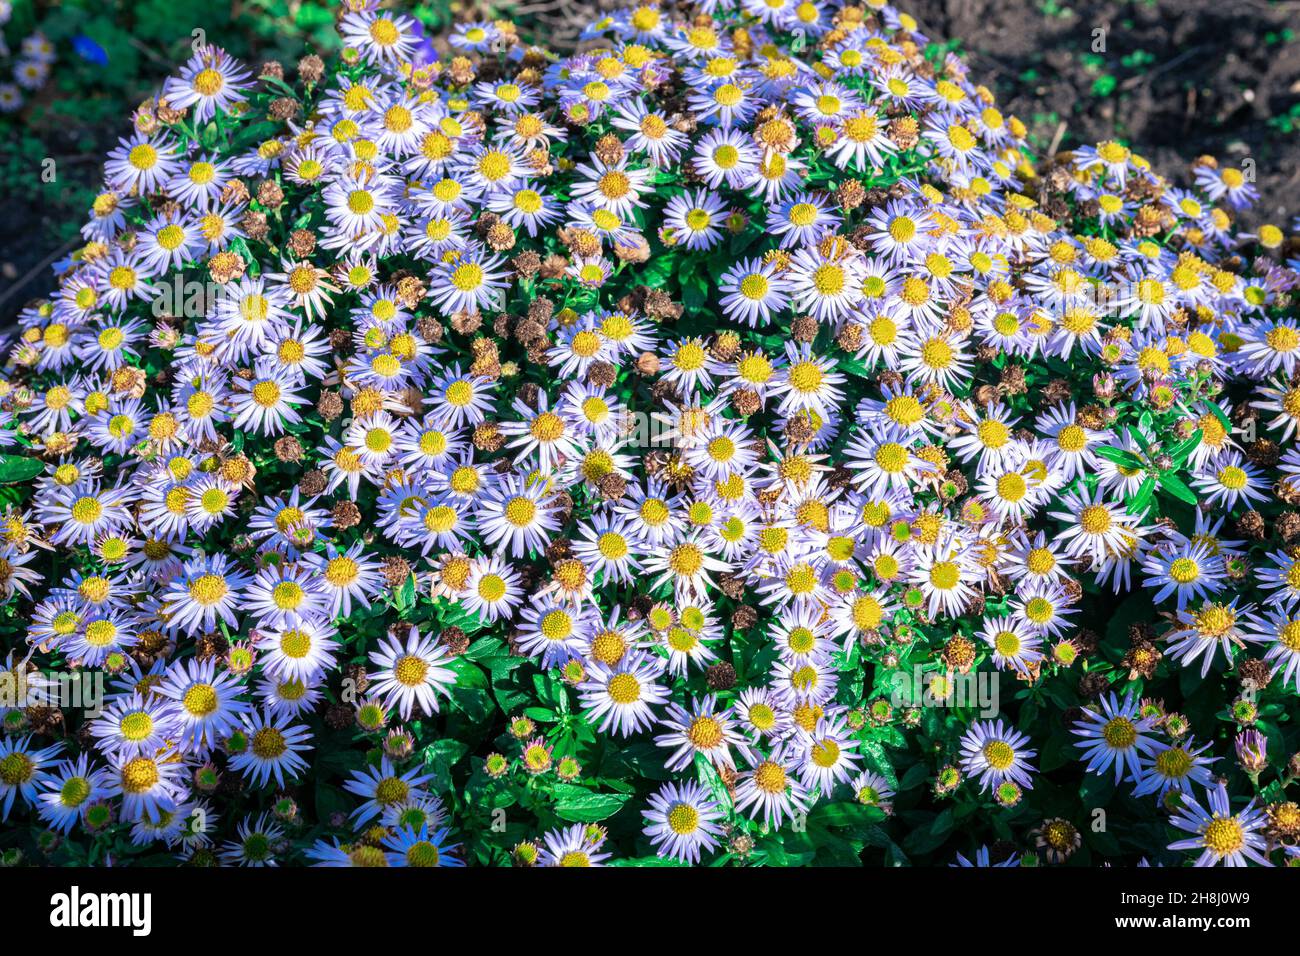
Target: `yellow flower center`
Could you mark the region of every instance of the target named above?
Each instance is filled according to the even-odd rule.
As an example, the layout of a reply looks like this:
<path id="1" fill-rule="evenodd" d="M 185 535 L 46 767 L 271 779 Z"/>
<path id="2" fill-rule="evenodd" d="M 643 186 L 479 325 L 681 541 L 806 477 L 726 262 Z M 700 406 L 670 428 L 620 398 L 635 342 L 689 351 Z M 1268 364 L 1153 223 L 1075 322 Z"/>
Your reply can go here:
<path id="1" fill-rule="evenodd" d="M 507 522 L 516 527 L 526 527 L 534 521 L 537 511 L 536 504 L 530 499 L 524 496 L 518 496 L 511 499 L 505 508 L 504 515 Z"/>
<path id="2" fill-rule="evenodd" d="M 398 660 L 393 669 L 395 679 L 405 687 L 415 687 L 424 683 L 428 674 L 429 666 L 422 658 L 412 655 L 405 655 Z"/>
<path id="3" fill-rule="evenodd" d="M 827 296 L 837 295 L 844 290 L 846 283 L 845 271 L 839 266 L 833 263 L 825 263 L 812 272 L 812 282 L 818 293 Z"/>
<path id="4" fill-rule="evenodd" d="M 991 740 L 985 744 L 982 752 L 987 764 L 996 771 L 1004 771 L 1011 767 L 1015 759 L 1015 751 L 1007 742 L 999 740 Z"/>
<path id="5" fill-rule="evenodd" d="M 1169 569 L 1169 576 L 1176 582 L 1180 584 L 1188 584 L 1198 579 L 1200 575 L 1200 570 L 1196 561 L 1190 558 L 1182 557 L 1171 562 Z"/>
<path id="6" fill-rule="evenodd" d="M 608 691 L 610 698 L 614 703 L 622 705 L 633 703 L 639 699 L 641 690 L 639 682 L 636 677 L 628 673 L 621 673 L 613 676 L 610 680 L 608 686 Z"/>
<path id="7" fill-rule="evenodd" d="M 369 32 L 371 39 L 377 44 L 384 47 L 392 46 L 400 40 L 400 31 L 394 22 L 390 18 L 382 17 L 377 19 L 370 25 Z"/>
<path id="8" fill-rule="evenodd" d="M 183 696 L 182 701 L 183 706 L 187 713 L 195 717 L 205 717 L 216 711 L 219 705 L 219 700 L 216 690 L 211 684 L 199 683 L 188 689 Z"/>
<path id="9" fill-rule="evenodd" d="M 559 609 L 548 612 L 542 618 L 540 624 L 540 632 L 547 640 L 554 641 L 566 640 L 573 632 L 573 623 L 569 614 Z"/>
<path id="10" fill-rule="evenodd" d="M 128 154 L 128 163 L 138 170 L 143 171 L 151 169 L 158 162 L 158 154 L 156 149 L 147 142 L 133 147 Z"/>
<path id="11" fill-rule="evenodd" d="M 1062 451 L 1069 452 L 1077 452 L 1083 450 L 1087 443 L 1087 436 L 1085 430 L 1077 424 L 1070 424 L 1058 431 L 1057 442 Z"/>
<path id="12" fill-rule="evenodd" d="M 157 765 L 154 760 L 141 756 L 133 759 L 125 764 L 121 770 L 121 785 L 124 792 L 135 795 L 147 793 L 160 781 L 160 775 Z"/>
<path id="13" fill-rule="evenodd" d="M 932 566 L 929 577 L 931 584 L 939 590 L 948 590 L 956 587 L 960 579 L 960 567 L 953 561 L 940 561 Z"/>
<path id="14" fill-rule="evenodd" d="M 1235 817 L 1213 819 L 1207 826 L 1203 834 L 1203 839 L 1206 847 L 1215 853 L 1222 856 L 1239 851 L 1245 844 L 1244 829 Z"/>
<path id="15" fill-rule="evenodd" d="M 1084 531 L 1090 534 L 1102 534 L 1110 529 L 1112 520 L 1109 510 L 1101 505 L 1093 505 L 1084 508 L 1080 514 L 1080 525 Z"/>
<path id="16" fill-rule="evenodd" d="M 766 793 L 773 794 L 785 793 L 787 785 L 787 777 L 784 768 L 779 764 L 772 761 L 763 761 L 754 769 L 753 780 L 757 788 Z"/>
<path id="17" fill-rule="evenodd" d="M 1242 468 L 1235 466 L 1226 466 L 1218 472 L 1218 479 L 1223 488 L 1233 491 L 1239 491 L 1247 485 L 1248 476 Z"/>
<path id="18" fill-rule="evenodd" d="M 1113 749 L 1124 750 L 1133 746 L 1137 739 L 1137 731 L 1135 725 L 1127 718 L 1121 716 L 1113 718 L 1106 723 L 1102 730 L 1102 736 L 1106 743 Z"/>

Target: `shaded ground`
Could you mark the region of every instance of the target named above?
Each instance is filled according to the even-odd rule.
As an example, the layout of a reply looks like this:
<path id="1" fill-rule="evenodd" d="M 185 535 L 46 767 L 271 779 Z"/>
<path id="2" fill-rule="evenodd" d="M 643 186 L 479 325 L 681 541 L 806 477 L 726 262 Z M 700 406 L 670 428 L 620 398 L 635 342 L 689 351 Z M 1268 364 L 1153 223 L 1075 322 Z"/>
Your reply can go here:
<path id="1" fill-rule="evenodd" d="M 1236 166 L 1253 157 L 1261 202 L 1249 218 L 1287 225 L 1300 211 L 1300 2 L 1227 0 L 901 0 L 933 39 L 950 40 L 968 58 L 975 79 L 991 84 L 1002 106 L 1029 124 L 1037 145 L 1046 150 L 1065 123 L 1058 148 L 1064 149 L 1107 138 L 1123 139 L 1174 181 L 1185 181 L 1188 162 L 1205 153 Z M 1105 37 L 1104 52 L 1093 52 L 1098 35 Z"/>

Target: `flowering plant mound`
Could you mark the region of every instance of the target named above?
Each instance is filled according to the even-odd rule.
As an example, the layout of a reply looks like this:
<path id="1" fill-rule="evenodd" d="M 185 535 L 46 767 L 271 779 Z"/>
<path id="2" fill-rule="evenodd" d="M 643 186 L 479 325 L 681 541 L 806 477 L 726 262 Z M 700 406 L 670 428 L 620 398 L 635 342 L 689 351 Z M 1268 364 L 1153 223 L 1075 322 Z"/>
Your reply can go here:
<path id="1" fill-rule="evenodd" d="M 882 3 L 785 2 L 632 7 L 590 25 L 585 52 L 561 59 L 521 44 L 507 22 L 461 25 L 442 59 L 420 42 L 412 19 L 361 0 L 342 11 L 343 57 L 252 70 L 206 45 L 135 116 L 135 131 L 110 155 L 81 250 L 52 295 L 25 310 L 4 385 L 3 624 L 8 701 L 0 752 L 5 848 L 55 861 L 393 865 L 654 863 L 1283 863 L 1300 828 L 1295 694 L 1300 684 L 1300 473 L 1295 262 L 1276 226 L 1244 234 L 1232 222 L 1254 193 L 1241 172 L 1199 160 L 1191 188 L 1175 188 L 1114 141 L 1035 163 L 1023 128 L 909 17 Z M 72 674 L 105 690 L 93 712 L 65 700 Z"/>

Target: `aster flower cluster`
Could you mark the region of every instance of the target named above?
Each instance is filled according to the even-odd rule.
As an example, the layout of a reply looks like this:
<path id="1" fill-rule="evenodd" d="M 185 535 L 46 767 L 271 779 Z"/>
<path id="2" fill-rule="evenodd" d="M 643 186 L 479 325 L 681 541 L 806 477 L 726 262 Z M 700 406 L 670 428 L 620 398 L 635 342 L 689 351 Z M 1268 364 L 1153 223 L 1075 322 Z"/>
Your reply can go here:
<path id="1" fill-rule="evenodd" d="M 17 49 L 12 49 L 0 34 L 0 114 L 17 112 L 30 96 L 44 87 L 49 80 L 56 57 L 54 47 L 42 32 L 36 31 L 25 36 L 19 41 Z M 0 1 L 0 29 L 9 23 L 13 13 L 12 4 L 9 0 Z"/>
<path id="2" fill-rule="evenodd" d="M 51 295 L 25 309 L 2 391 L 6 474 L 30 479 L 6 495 L 0 563 L 8 685 L 52 694 L 59 673 L 107 674 L 104 708 L 91 719 L 60 705 L 3 708 L 0 797 L 8 826 L 27 821 L 41 850 L 85 863 L 171 852 L 191 863 L 340 865 L 597 864 L 611 859 L 758 862 L 1063 862 L 1080 850 L 1084 825 L 1124 787 L 1142 802 L 1087 838 L 1092 861 L 1142 852 L 1168 862 L 1272 863 L 1300 832 L 1292 713 L 1300 676 L 1300 486 L 1297 267 L 1279 227 L 1240 232 L 1233 216 L 1256 197 L 1241 172 L 1200 159 L 1189 188 L 1176 188 L 1118 142 L 1036 161 L 1024 128 L 909 16 L 883 3 L 709 1 L 692 7 L 636 5 L 591 24 L 584 52 L 561 58 L 523 44 L 507 22 L 462 24 L 434 60 L 410 17 L 358 0 L 339 12 L 345 56 L 254 70 L 205 45 L 135 115 L 134 129 L 109 156 L 81 249 Z"/>

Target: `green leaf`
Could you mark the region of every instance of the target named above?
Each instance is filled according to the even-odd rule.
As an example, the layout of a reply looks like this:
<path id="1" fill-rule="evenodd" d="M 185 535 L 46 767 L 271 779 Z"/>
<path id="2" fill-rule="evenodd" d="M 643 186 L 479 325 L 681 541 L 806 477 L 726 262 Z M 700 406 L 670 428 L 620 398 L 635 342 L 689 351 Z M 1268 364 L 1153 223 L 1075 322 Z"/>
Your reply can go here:
<path id="1" fill-rule="evenodd" d="M 521 688 L 510 678 L 508 672 L 500 677 L 494 673 L 492 684 L 492 692 L 503 714 L 511 717 L 524 704 L 533 699 L 531 694 Z"/>
<path id="2" fill-rule="evenodd" d="M 316 6 L 309 4 L 304 4 L 298 8 L 294 18 L 297 26 L 307 29 L 324 24 L 332 24 L 334 20 L 334 11 L 326 6 Z"/>
<path id="3" fill-rule="evenodd" d="M 393 599 L 393 605 L 401 614 L 413 606 L 415 602 L 416 579 L 413 572 L 395 593 Z"/>
<path id="4" fill-rule="evenodd" d="M 1194 506 L 1198 505 L 1198 500 L 1194 492 L 1179 478 L 1173 474 L 1163 474 L 1159 480 L 1160 486 L 1182 501 Z"/>
<path id="5" fill-rule="evenodd" d="M 444 786 L 451 780 L 451 768 L 468 752 L 469 748 L 465 743 L 454 739 L 444 738 L 424 748 L 423 754 L 424 762 L 436 775 Z"/>
<path id="6" fill-rule="evenodd" d="M 1191 436 L 1175 445 L 1168 451 L 1176 469 L 1182 467 L 1190 455 L 1201 442 L 1203 433 L 1198 427 Z"/>
<path id="7" fill-rule="evenodd" d="M 1130 498 L 1127 509 L 1128 513 L 1137 515 L 1146 511 L 1150 504 L 1153 497 L 1156 484 L 1156 479 L 1152 476 L 1148 476 L 1143 482 L 1136 493 Z"/>
<path id="8" fill-rule="evenodd" d="M 13 455 L 0 455 L 0 484 L 10 484 L 20 482 L 30 481 L 43 473 L 45 469 L 45 463 L 37 458 L 30 458 Z"/>
<path id="9" fill-rule="evenodd" d="M 1092 93 L 1096 96 L 1103 97 L 1107 97 L 1114 91 L 1118 84 L 1117 78 L 1111 75 L 1104 75 L 1097 78 L 1092 85 Z"/>
<path id="10" fill-rule="evenodd" d="M 552 792 L 557 800 L 555 809 L 556 815 L 565 820 L 573 822 L 592 823 L 601 821 L 617 813 L 632 795 L 628 794 L 596 793 L 580 786 L 569 784 L 557 784 Z"/>
<path id="11" fill-rule="evenodd" d="M 1109 461 L 1128 468 L 1139 469 L 1144 467 L 1143 461 L 1136 455 L 1125 449 L 1107 445 L 1100 445 L 1095 448 L 1097 454 Z"/>
<path id="12" fill-rule="evenodd" d="M 732 797 L 718 773 L 710 760 L 697 753 L 694 759 L 696 769 L 703 783 L 708 786 L 715 801 L 723 808 L 730 812 L 733 805 Z"/>
<path id="13" fill-rule="evenodd" d="M 867 828 L 885 820 L 887 815 L 880 808 L 844 801 L 833 803 L 824 803 L 815 808 L 809 818 L 809 825 L 817 824 L 828 827 L 840 827 L 849 828 L 855 831 L 863 831 Z"/>
<path id="14" fill-rule="evenodd" d="M 1129 434 L 1137 443 L 1145 453 L 1150 453 L 1151 443 L 1147 437 L 1143 429 L 1130 425 L 1129 428 Z M 1149 419 L 1149 413 L 1144 413 L 1143 419 Z M 1144 424 L 1143 428 L 1147 427 Z"/>
<path id="15" fill-rule="evenodd" d="M 492 637 L 483 637 L 473 642 L 462 656 L 467 659 L 477 662 L 486 662 L 490 659 L 499 656 L 500 651 L 505 647 L 504 643 L 500 638 Z"/>

